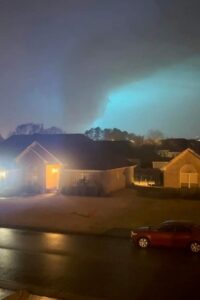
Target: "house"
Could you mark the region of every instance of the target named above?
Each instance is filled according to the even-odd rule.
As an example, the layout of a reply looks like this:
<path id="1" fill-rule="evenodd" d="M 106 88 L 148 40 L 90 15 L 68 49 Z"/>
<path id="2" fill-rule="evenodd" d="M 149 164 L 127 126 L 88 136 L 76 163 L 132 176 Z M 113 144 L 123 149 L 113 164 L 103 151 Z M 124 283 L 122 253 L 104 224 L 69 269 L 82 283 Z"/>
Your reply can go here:
<path id="1" fill-rule="evenodd" d="M 174 157 L 183 151 L 189 148 L 193 150 L 198 153 L 200 153 L 200 142 L 194 139 L 175 138 L 170 138 L 168 139 L 164 139 L 161 141 L 161 145 L 158 147 L 158 151 L 157 151 L 160 156 L 165 157 L 173 158 Z"/>
<path id="2" fill-rule="evenodd" d="M 136 166 L 134 170 L 134 177 L 133 182 L 135 185 L 152 186 L 152 185 L 161 186 L 162 184 L 162 173 L 160 169 L 160 165 L 165 163 L 169 161 L 169 158 L 161 157 L 157 152 L 158 148 L 157 145 L 148 144 L 140 145 L 136 145 L 129 141 L 98 141 L 99 144 L 104 146 L 114 153 L 119 155 L 123 155 L 128 161 Z M 154 168 L 152 168 L 152 162 L 156 162 Z"/>
<path id="3" fill-rule="evenodd" d="M 140 145 L 136 145 L 130 141 L 122 140 L 124 141 L 98 141 L 97 143 L 103 145 L 111 151 L 116 154 L 121 155 L 131 162 L 143 168 L 151 168 L 152 164 L 152 161 L 159 160 L 162 158 L 157 154 L 157 149 L 155 145 L 148 144 Z"/>
<path id="4" fill-rule="evenodd" d="M 189 148 L 183 151 L 169 162 L 162 168 L 163 176 L 163 183 L 164 187 L 171 188 L 199 188 L 200 186 L 200 157 L 196 152 Z"/>
<path id="5" fill-rule="evenodd" d="M 124 156 L 113 152 L 103 144 L 98 143 L 81 134 L 34 134 L 32 135 L 14 135 L 4 141 L 0 146 L 0 188 L 16 187 L 33 189 L 42 192 L 54 190 L 60 190 L 64 189 L 68 192 L 76 191 L 80 190 L 80 193 L 86 194 L 89 190 L 99 194 L 108 194 L 116 190 L 124 188 L 132 183 L 134 168 L 134 164 L 127 160 Z"/>
<path id="6" fill-rule="evenodd" d="M 168 149 L 160 149 L 162 150 L 158 150 L 157 152 L 160 157 L 167 158 L 173 158 L 179 154 L 181 152 L 171 151 Z"/>

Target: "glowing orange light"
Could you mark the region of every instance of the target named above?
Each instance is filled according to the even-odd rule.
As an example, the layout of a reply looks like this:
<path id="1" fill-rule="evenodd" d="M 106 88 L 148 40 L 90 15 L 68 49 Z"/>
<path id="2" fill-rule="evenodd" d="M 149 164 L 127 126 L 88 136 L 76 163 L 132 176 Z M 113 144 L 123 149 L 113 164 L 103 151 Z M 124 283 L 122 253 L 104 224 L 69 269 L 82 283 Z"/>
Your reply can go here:
<path id="1" fill-rule="evenodd" d="M 58 173 L 58 169 L 56 168 L 52 168 L 52 172 L 53 174 Z"/>
<path id="2" fill-rule="evenodd" d="M 51 190 L 58 189 L 59 185 L 60 175 L 60 165 L 58 164 L 47 164 L 46 167 L 46 188 L 47 190 Z"/>

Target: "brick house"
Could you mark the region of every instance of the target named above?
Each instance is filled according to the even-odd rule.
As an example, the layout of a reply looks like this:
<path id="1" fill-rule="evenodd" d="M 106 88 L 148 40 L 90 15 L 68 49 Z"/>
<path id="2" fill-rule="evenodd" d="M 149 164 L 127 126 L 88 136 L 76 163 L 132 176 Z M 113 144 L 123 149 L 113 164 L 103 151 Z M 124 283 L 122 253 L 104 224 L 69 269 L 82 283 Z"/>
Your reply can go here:
<path id="1" fill-rule="evenodd" d="M 194 151 L 188 148 L 182 152 L 169 162 L 161 169 L 163 173 L 163 183 L 164 187 L 171 188 L 199 188 L 200 186 L 200 156 Z"/>
<path id="2" fill-rule="evenodd" d="M 81 134 L 35 134 L 33 135 L 16 135 L 12 136 L 3 142 L 0 146 L 0 188 L 3 189 L 19 186 L 23 189 L 27 187 L 34 189 L 41 192 L 66 189 L 70 194 L 70 191 L 80 189 L 83 194 L 91 190 L 95 191 L 99 194 L 108 194 L 114 191 L 125 188 L 131 184 L 133 179 L 134 165 L 121 155 L 115 153 L 103 144 L 93 141 Z"/>

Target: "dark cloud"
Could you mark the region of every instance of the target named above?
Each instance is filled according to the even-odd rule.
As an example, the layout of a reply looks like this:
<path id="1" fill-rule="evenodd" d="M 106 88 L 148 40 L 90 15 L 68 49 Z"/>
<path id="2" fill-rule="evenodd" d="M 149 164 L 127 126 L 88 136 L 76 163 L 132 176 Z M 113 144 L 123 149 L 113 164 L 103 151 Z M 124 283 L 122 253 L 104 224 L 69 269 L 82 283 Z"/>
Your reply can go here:
<path id="1" fill-rule="evenodd" d="M 68 127 L 73 121 L 76 116 L 78 126 L 83 126 L 91 122 L 97 115 L 101 114 L 107 99 L 107 95 L 110 90 L 131 81 L 137 80 L 144 76 L 170 65 L 176 64 L 185 59 L 199 52 L 199 35 L 200 31 L 198 11 L 198 2 L 190 1 L 148 1 L 101 1 L 99 5 L 93 6 L 94 11 L 89 11 L 92 17 L 88 17 L 87 13 L 80 18 L 78 31 L 82 30 L 83 38 L 74 41 L 71 54 L 66 64 L 67 75 L 65 76 L 67 106 L 72 116 L 68 116 Z"/>
<path id="2" fill-rule="evenodd" d="M 69 131 L 79 131 L 91 125 L 94 120 L 103 114 L 108 100 L 108 94 L 116 88 L 139 80 L 167 67 L 179 64 L 199 53 L 200 47 L 199 1 L 189 0 L 104 0 L 98 1 L 90 0 L 36 0 L 16 1 L 2 0 L 0 4 L 0 61 L 1 71 L 0 94 L 3 109 L 6 113 L 2 119 L 0 125 L 6 128 L 22 121 L 30 120 L 43 122 L 63 126 Z"/>

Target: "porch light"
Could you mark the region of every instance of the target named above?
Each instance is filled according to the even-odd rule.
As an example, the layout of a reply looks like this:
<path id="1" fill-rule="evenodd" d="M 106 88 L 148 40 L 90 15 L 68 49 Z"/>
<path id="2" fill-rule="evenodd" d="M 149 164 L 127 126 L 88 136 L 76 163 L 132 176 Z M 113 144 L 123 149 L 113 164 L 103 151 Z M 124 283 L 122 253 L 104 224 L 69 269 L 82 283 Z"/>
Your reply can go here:
<path id="1" fill-rule="evenodd" d="M 52 168 L 52 173 L 54 174 L 58 173 L 58 168 Z"/>
<path id="2" fill-rule="evenodd" d="M 0 170 L 0 180 L 2 180 L 6 178 L 6 171 L 4 170 Z"/>

